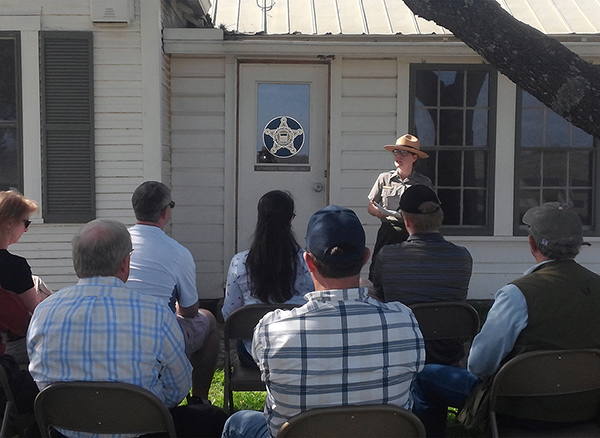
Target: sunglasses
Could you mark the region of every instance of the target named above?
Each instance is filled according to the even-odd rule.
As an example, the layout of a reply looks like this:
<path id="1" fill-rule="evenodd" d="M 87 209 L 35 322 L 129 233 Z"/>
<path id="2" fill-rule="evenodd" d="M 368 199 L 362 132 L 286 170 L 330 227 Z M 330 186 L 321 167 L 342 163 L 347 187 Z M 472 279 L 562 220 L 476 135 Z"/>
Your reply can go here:
<path id="1" fill-rule="evenodd" d="M 175 201 L 172 200 L 169 204 L 166 205 L 169 206 L 172 210 L 175 206 Z"/>
<path id="2" fill-rule="evenodd" d="M 413 153 L 410 152 L 405 150 L 401 150 L 395 149 L 393 152 L 394 155 L 397 155 L 406 156 Z"/>
<path id="3" fill-rule="evenodd" d="M 26 229 L 29 227 L 32 222 L 31 220 L 23 220 L 24 225 Z"/>

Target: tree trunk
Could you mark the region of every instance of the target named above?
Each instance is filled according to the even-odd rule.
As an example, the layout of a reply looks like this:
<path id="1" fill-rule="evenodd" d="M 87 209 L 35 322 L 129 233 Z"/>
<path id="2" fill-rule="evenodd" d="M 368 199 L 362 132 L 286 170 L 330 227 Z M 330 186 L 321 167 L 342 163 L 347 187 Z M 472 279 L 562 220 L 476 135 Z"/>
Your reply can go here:
<path id="1" fill-rule="evenodd" d="M 565 119 L 588 133 L 600 138 L 600 69 L 585 61 L 558 41 L 517 20 L 502 8 L 496 0 L 404 0 L 405 4 L 417 15 L 446 28 L 495 67 L 499 71 Z"/>

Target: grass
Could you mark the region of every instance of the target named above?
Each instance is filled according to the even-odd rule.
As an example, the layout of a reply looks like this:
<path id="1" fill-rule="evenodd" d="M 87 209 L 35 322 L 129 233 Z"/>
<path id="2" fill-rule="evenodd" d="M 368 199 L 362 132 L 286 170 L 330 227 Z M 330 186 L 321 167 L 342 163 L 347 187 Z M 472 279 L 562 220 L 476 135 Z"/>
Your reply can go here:
<path id="1" fill-rule="evenodd" d="M 242 392 L 233 391 L 234 405 L 237 411 L 241 409 L 263 411 L 266 395 L 266 391 Z M 450 408 L 448 414 L 448 421 L 447 436 L 451 438 L 478 438 L 484 436 L 473 431 L 467 431 L 456 421 L 457 409 Z M 209 399 L 214 406 L 223 407 L 224 385 L 224 373 L 222 369 L 216 369 L 209 393 Z"/>
<path id="2" fill-rule="evenodd" d="M 233 393 L 234 405 L 237 410 L 256 410 L 261 411 L 263 410 L 266 397 L 266 391 L 248 391 L 240 392 L 234 391 Z M 209 392 L 209 399 L 214 406 L 223 407 L 224 385 L 224 371 L 221 369 L 216 369 Z"/>

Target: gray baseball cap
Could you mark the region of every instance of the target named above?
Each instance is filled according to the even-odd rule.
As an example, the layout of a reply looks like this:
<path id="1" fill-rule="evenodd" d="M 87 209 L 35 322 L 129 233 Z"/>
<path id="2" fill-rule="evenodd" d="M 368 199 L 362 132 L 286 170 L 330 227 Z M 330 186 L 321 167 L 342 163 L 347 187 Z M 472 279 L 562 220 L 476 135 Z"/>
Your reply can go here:
<path id="1" fill-rule="evenodd" d="M 580 217 L 569 205 L 556 202 L 549 202 L 540 206 L 534 207 L 528 210 L 523 217 L 523 223 L 530 226 L 530 233 L 538 243 L 543 245 L 550 249 L 558 246 L 591 245 L 583 241 L 582 224 Z"/>

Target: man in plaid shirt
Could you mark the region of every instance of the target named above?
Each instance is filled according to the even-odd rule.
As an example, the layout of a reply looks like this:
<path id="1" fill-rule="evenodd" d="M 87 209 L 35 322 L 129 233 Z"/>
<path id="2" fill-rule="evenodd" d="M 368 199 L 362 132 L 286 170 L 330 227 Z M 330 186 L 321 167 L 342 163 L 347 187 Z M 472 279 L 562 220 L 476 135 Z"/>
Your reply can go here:
<path id="1" fill-rule="evenodd" d="M 367 289 L 359 287 L 361 269 L 369 258 L 370 252 L 365 246 L 365 233 L 359 219 L 352 210 L 336 206 L 329 206 L 315 213 L 309 222 L 306 237 L 307 252 L 304 257 L 317 290 L 307 294 L 308 304 L 292 310 L 277 310 L 266 315 L 255 328 L 253 342 L 252 354 L 260 369 L 267 388 L 267 397 L 264 414 L 256 411 L 238 411 L 227 421 L 223 434 L 224 438 L 253 437 L 276 437 L 281 426 L 294 415 L 311 408 L 358 404 L 392 404 L 409 409 L 413 406 L 409 388 L 415 376 L 423 367 L 425 358 L 422 336 L 412 312 L 400 302 L 381 303 L 369 298 Z"/>
<path id="2" fill-rule="evenodd" d="M 129 232 L 124 224 L 114 220 L 100 219 L 84 225 L 73 239 L 73 264 L 80 281 L 76 285 L 67 287 L 52 295 L 37 306 L 31 321 L 27 335 L 28 352 L 30 359 L 29 370 L 41 390 L 56 381 L 114 381 L 134 384 L 152 391 L 171 411 L 178 436 L 212 437 L 220 435 L 226 416 L 222 410 L 212 406 L 198 405 L 194 407 L 178 406 L 189 391 L 192 383 L 192 368 L 184 350 L 184 338 L 175 316 L 160 299 L 132 291 L 126 288 L 132 244 Z M 67 437 L 90 437 L 87 433 L 60 430 Z"/>

